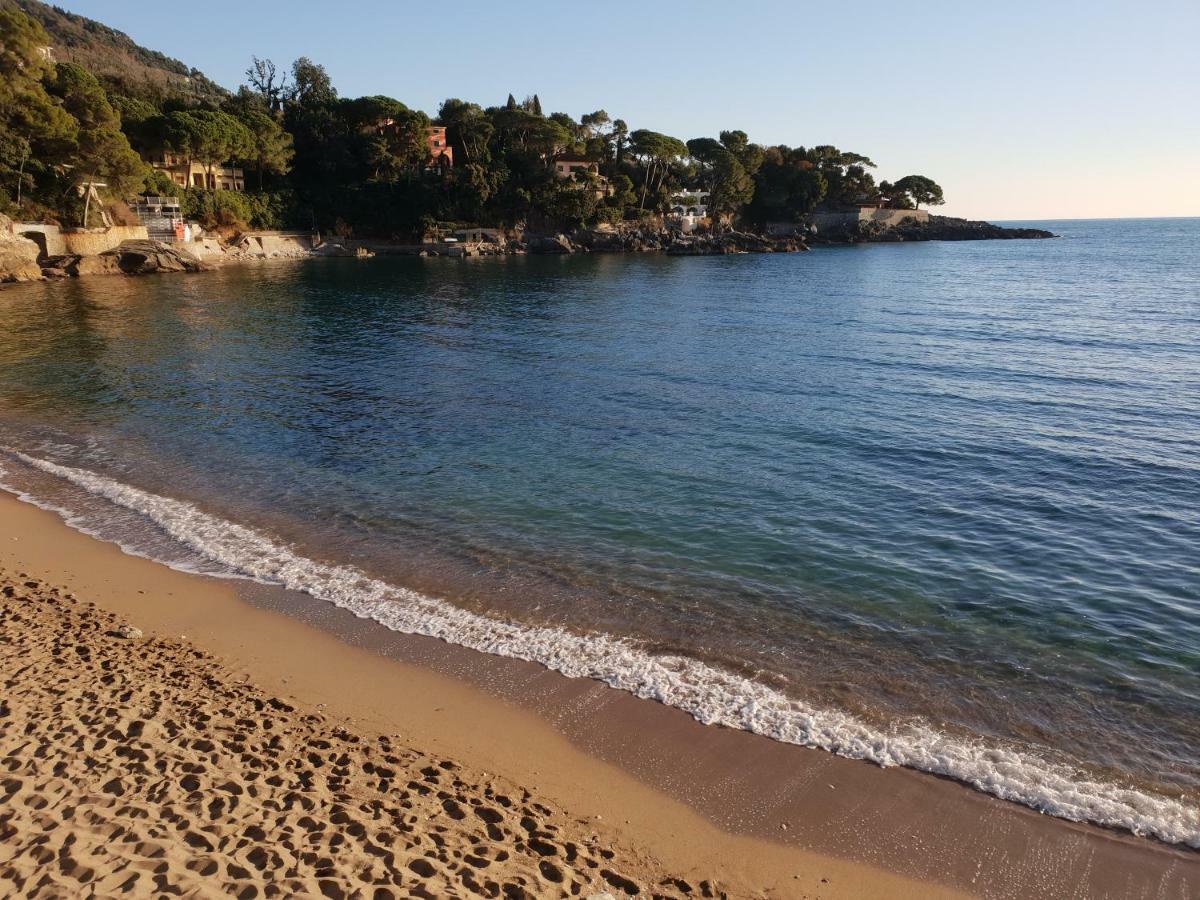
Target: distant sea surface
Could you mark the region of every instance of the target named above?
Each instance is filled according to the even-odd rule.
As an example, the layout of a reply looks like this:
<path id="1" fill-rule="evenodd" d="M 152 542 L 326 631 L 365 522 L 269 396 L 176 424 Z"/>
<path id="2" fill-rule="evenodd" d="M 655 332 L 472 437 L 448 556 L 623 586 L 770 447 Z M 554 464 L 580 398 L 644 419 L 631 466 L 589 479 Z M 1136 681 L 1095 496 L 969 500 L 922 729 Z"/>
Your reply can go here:
<path id="1" fill-rule="evenodd" d="M 715 722 L 875 762 L 933 771 L 1050 813 L 1200 847 L 1200 219 L 1036 222 L 1060 239 L 826 247 L 804 254 L 690 258 L 594 254 L 564 258 L 319 260 L 229 268 L 200 276 L 86 279 L 0 289 L 0 478 L 9 489 L 66 514 L 75 525 L 180 567 L 290 586 L 392 627 L 594 678 Z"/>

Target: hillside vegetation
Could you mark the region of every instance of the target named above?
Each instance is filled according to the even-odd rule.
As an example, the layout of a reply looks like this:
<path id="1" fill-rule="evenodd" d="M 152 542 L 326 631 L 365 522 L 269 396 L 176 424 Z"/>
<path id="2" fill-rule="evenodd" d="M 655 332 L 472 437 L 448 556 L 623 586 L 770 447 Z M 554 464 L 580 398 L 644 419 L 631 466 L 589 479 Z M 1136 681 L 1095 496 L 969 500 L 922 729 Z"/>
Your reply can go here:
<path id="1" fill-rule="evenodd" d="M 538 94 L 488 106 L 455 97 L 444 100 L 433 116 L 386 95 L 342 97 L 323 65 L 301 56 L 287 68 L 252 56 L 244 84 L 232 95 L 179 61 L 140 47 L 120 31 L 32 0 L 0 0 L 0 214 L 80 226 L 98 224 L 91 184 L 103 189 L 101 200 L 114 204 L 144 192 L 179 195 L 184 214 L 208 226 L 313 227 L 341 235 L 408 240 L 467 223 L 544 234 L 623 224 L 658 229 L 674 211 L 705 207 L 705 230 L 800 225 L 817 207 L 857 209 L 861 203 L 907 209 L 943 203 L 942 188 L 918 173 L 876 182 L 870 157 L 826 144 L 796 147 L 754 144 L 744 130 L 730 129 L 688 140 L 630 124 L 602 109 L 576 115 L 544 111 Z M 212 172 L 228 163 L 247 169 L 246 191 L 221 190 Z M 186 186 L 143 162 L 169 153 L 186 174 Z"/>
<path id="2" fill-rule="evenodd" d="M 229 93 L 198 70 L 160 52 L 142 47 L 124 33 L 99 22 L 35 0 L 0 0 L 0 8 L 19 9 L 40 23 L 48 35 L 57 61 L 75 63 L 91 72 L 108 88 L 122 94 L 165 97 L 181 95 L 199 100 L 218 101 Z"/>

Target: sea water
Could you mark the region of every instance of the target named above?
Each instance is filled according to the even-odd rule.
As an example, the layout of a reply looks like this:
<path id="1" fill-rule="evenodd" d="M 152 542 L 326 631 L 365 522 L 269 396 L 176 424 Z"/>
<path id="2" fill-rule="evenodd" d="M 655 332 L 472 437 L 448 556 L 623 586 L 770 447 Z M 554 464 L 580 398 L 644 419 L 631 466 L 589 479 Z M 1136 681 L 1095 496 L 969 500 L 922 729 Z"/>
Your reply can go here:
<path id="1" fill-rule="evenodd" d="M 0 478 L 7 487 L 136 552 L 196 571 L 286 585 L 390 627 L 548 666 L 682 708 L 700 719 L 879 763 L 931 771 L 1044 811 L 1200 847 L 1200 227 L 1200 219 L 1044 222 L 1059 239 L 819 248 L 807 254 L 689 258 L 591 255 L 561 258 L 315 260 L 230 268 L 193 277 L 87 279 L 0 289 Z"/>

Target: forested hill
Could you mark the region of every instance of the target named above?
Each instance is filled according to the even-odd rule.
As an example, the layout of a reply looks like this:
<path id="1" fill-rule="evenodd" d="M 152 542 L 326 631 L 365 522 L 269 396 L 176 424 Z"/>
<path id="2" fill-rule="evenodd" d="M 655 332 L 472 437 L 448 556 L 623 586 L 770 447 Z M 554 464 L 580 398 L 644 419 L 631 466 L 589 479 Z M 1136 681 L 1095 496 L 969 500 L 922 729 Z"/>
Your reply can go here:
<path id="1" fill-rule="evenodd" d="M 219 101 L 229 93 L 199 71 L 160 52 L 142 47 L 124 33 L 96 21 L 35 0 L 0 0 L 0 8 L 19 9 L 38 21 L 50 36 L 55 60 L 61 62 L 73 62 L 89 70 L 104 84 L 120 93 L 138 96 L 184 96 L 199 100 Z"/>

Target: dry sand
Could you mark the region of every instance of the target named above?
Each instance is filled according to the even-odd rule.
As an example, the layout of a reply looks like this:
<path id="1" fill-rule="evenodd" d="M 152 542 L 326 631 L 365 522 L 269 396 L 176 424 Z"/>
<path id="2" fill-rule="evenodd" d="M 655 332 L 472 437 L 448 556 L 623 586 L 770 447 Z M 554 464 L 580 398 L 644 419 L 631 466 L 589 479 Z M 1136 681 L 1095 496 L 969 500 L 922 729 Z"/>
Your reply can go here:
<path id="1" fill-rule="evenodd" d="M 1195 897 L 1200 891 L 1200 854 L 1049 818 L 919 773 L 891 771 L 696 723 L 684 715 L 612 690 L 417 638 L 377 638 L 331 615 L 318 627 L 246 602 L 231 583 L 177 572 L 72 531 L 56 517 L 0 493 L 0 570 L 13 595 L 0 597 L 0 896 L 29 894 L 44 881 L 45 896 L 136 896 L 161 894 L 156 878 L 199 896 L 366 896 L 593 896 L 706 896 L 757 897 Z M 115 635 L 127 623 L 146 633 L 129 638 Z M 540 705 L 513 701 L 522 694 L 538 696 Z"/>
<path id="2" fill-rule="evenodd" d="M 652 892 L 670 897 L 723 895 L 713 880 L 676 880 L 655 861 L 545 803 L 503 777 L 467 771 L 459 764 L 302 709 L 238 680 L 211 657 L 178 639 L 146 637 L 110 612 L 25 576 L 0 572 L 0 647 L 4 692 L 0 705 L 0 842 L 0 894 L 36 897 L 141 894 L 346 897 L 445 896 L 524 897 Z"/>

